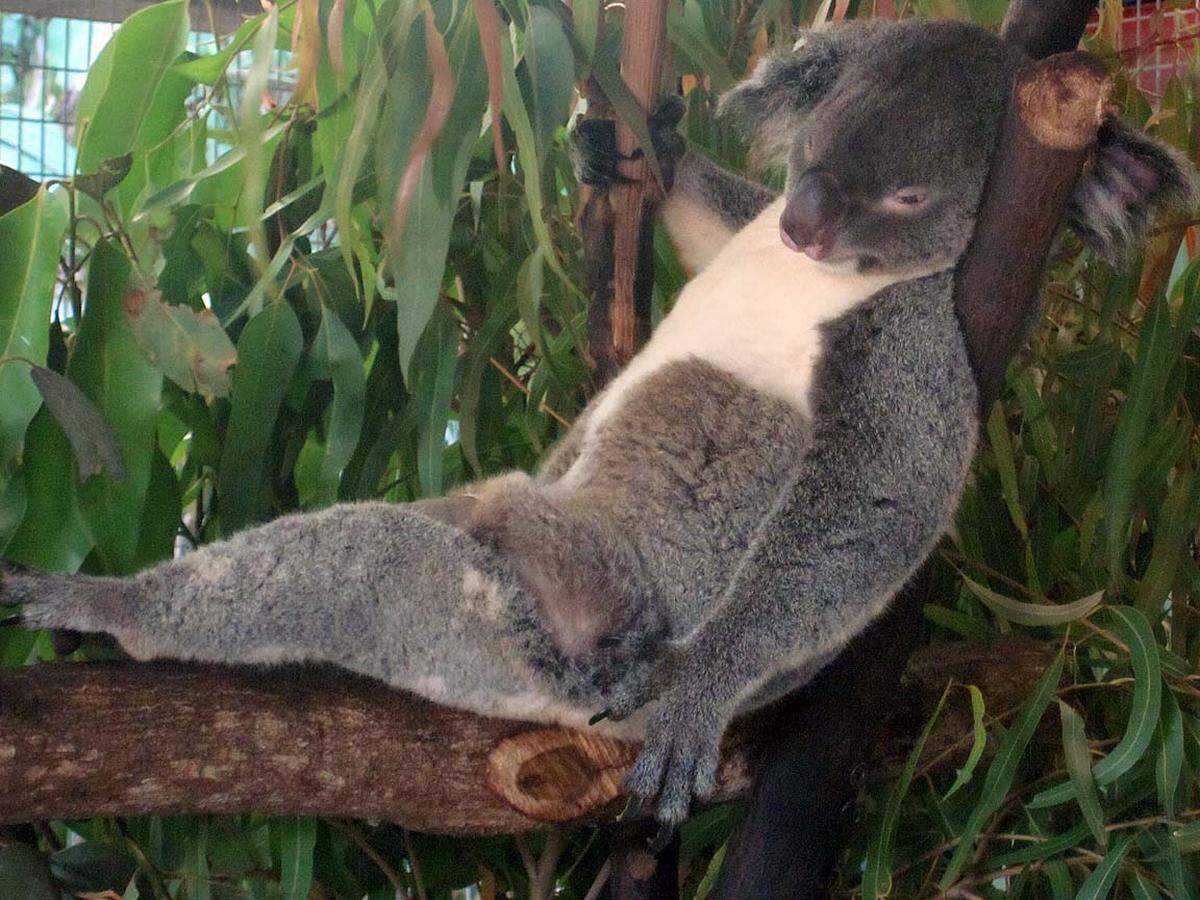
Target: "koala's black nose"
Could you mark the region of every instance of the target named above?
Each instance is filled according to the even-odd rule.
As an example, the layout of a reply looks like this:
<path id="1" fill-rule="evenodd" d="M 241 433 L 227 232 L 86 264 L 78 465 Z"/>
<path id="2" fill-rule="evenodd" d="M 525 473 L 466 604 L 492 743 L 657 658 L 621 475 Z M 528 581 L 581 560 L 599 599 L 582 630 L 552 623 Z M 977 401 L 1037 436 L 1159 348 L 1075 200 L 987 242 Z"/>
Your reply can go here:
<path id="1" fill-rule="evenodd" d="M 849 209 L 849 199 L 837 177 L 827 170 L 815 169 L 805 173 L 792 185 L 780 223 L 782 241 L 792 250 L 805 253 L 816 261 L 829 255 L 836 241 L 837 230 L 845 219 Z"/>

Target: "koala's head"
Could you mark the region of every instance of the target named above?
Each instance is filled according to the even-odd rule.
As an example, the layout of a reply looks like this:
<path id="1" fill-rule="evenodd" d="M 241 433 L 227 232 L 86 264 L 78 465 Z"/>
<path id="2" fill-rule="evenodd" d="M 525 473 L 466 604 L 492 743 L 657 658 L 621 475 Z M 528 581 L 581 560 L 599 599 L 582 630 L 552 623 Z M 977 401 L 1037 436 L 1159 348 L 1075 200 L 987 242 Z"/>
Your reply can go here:
<path id="1" fill-rule="evenodd" d="M 812 31 L 791 53 L 765 58 L 750 77 L 721 98 L 721 112 L 739 119 L 749 129 L 752 148 L 764 163 L 787 166 L 786 206 L 780 222 L 781 239 L 791 248 L 828 263 L 868 271 L 913 273 L 933 271 L 951 265 L 961 256 L 971 236 L 990 161 L 1018 69 L 1027 58 L 1020 49 L 982 29 L 958 22 L 855 23 Z M 1078 186 L 1070 213 L 1073 226 L 1089 244 L 1111 258 L 1119 256 L 1143 234 L 1156 207 L 1192 198 L 1192 168 L 1168 147 L 1113 119 L 1102 128 L 1097 156 Z"/>

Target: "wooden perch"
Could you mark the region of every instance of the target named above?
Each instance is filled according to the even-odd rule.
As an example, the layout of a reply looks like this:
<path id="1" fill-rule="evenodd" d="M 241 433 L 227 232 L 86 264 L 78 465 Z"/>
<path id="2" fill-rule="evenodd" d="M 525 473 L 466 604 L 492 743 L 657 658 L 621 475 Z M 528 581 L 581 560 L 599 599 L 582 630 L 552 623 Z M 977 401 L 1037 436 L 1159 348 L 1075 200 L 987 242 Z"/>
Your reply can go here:
<path id="1" fill-rule="evenodd" d="M 445 708 L 348 673 L 321 667 L 224 667 L 163 662 L 55 664 L 0 670 L 0 823 L 148 814 L 249 812 L 385 819 L 424 832 L 479 835 L 521 832 L 563 821 L 619 813 L 618 786 L 638 747 L 588 732 L 480 717 Z M 948 653 L 932 651 L 912 669 L 913 674 L 889 743 L 900 747 L 919 726 L 947 680 L 968 680 L 984 690 L 990 709 L 1012 708 L 1042 673 L 1055 649 L 1028 639 L 1011 638 L 992 644 L 954 644 Z M 741 722 L 728 739 L 722 771 L 722 799 L 744 794 L 755 756 L 790 712 L 786 705 Z M 969 716 L 964 731 L 936 736 L 930 746 L 945 747 L 969 731 Z"/>

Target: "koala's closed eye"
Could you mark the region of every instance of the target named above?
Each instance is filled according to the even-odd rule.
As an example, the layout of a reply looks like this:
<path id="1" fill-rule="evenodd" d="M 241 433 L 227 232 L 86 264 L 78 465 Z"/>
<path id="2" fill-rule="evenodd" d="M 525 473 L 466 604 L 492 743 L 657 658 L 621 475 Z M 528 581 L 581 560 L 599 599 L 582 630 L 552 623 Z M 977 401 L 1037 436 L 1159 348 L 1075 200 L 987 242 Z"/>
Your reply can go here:
<path id="1" fill-rule="evenodd" d="M 1178 151 L 1114 117 L 1102 126 L 1094 159 L 1075 190 L 1069 213 L 1069 222 L 1087 246 L 1111 261 L 1118 262 L 1132 253 L 1145 238 L 1157 213 L 1168 208 L 1191 210 L 1197 203 L 1196 171 Z"/>

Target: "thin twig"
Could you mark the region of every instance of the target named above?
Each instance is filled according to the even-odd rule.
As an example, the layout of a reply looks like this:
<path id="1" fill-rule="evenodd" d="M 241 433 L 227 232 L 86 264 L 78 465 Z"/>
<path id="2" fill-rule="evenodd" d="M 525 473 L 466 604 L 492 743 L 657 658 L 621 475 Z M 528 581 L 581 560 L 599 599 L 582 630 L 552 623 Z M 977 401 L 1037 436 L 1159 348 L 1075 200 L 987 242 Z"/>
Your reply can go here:
<path id="1" fill-rule="evenodd" d="M 387 862 L 382 856 L 366 839 L 357 828 L 350 824 L 329 818 L 326 822 L 333 828 L 348 837 L 380 869 L 394 889 L 396 893 L 397 900 L 410 900 L 411 895 L 400 873 Z"/>

